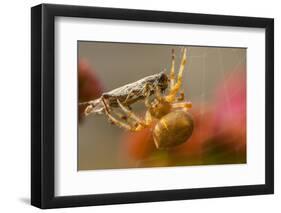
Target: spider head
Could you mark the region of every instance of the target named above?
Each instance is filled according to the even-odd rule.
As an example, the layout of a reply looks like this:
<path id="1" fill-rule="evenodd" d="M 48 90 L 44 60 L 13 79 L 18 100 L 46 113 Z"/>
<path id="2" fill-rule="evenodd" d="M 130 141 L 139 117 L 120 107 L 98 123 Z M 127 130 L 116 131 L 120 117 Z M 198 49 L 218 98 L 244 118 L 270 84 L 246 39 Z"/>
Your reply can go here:
<path id="1" fill-rule="evenodd" d="M 155 99 L 152 103 L 150 108 L 149 111 L 152 116 L 159 119 L 170 112 L 172 106 L 171 105 L 171 104 L 163 99 Z"/>

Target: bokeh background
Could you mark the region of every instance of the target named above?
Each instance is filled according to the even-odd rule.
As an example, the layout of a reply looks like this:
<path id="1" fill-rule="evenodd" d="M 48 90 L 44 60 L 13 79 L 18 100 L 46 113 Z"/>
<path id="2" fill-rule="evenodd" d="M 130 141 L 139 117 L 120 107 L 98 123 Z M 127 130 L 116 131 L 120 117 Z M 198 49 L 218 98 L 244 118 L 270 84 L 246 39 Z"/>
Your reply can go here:
<path id="1" fill-rule="evenodd" d="M 168 150 L 156 150 L 149 129 L 135 133 L 130 133 L 110 124 L 103 115 L 91 115 L 85 118 L 81 115 L 85 108 L 79 107 L 78 152 L 78 170 L 108 169 L 146 167 L 175 166 L 225 164 L 246 163 L 246 48 L 238 48 L 187 46 L 188 50 L 187 55 L 187 64 L 184 75 L 183 88 L 187 99 L 194 103 L 191 111 L 195 125 L 193 134 L 189 140 L 183 144 Z M 79 102 L 91 100 L 99 97 L 102 93 L 135 81 L 152 74 L 165 70 L 169 73 L 171 61 L 171 50 L 175 48 L 176 56 L 176 72 L 180 61 L 180 55 L 182 46 L 145 44 L 112 43 L 104 42 L 78 41 L 78 76 Z M 142 116 L 145 111 L 143 101 L 133 105 L 133 110 Z"/>

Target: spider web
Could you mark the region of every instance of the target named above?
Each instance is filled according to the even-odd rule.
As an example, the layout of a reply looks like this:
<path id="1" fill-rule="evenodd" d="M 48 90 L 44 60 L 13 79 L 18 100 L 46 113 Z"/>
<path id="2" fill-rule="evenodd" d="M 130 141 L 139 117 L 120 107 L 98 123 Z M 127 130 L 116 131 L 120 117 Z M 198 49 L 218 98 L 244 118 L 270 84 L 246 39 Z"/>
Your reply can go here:
<path id="1" fill-rule="evenodd" d="M 233 118 L 236 116 L 232 106 L 231 105 L 231 100 L 234 94 L 239 92 L 243 92 L 239 85 L 235 88 L 231 88 L 231 92 L 227 83 L 230 82 L 233 77 L 235 76 L 235 72 L 238 72 L 241 65 L 245 65 L 246 61 L 246 57 L 240 55 L 238 49 L 230 49 L 237 54 L 233 54 L 233 59 L 236 63 L 229 72 L 229 68 L 226 67 L 224 59 L 224 55 L 222 49 L 223 48 L 217 48 L 217 62 L 219 66 L 218 73 L 220 80 L 216 82 L 223 85 L 219 87 L 224 89 L 222 92 L 225 105 L 225 110 L 229 112 Z M 209 53 L 205 48 L 203 55 L 192 55 L 192 52 L 189 56 L 191 62 L 195 57 L 202 62 L 202 73 L 200 81 L 199 102 L 204 104 L 200 106 L 199 121 L 200 123 L 204 122 L 204 117 L 208 109 L 208 104 L 213 101 L 214 97 L 213 96 L 213 91 L 206 87 L 209 75 L 213 75 L 209 71 L 207 67 L 207 58 Z M 222 127 L 218 130 L 217 130 L 214 136 L 218 135 L 223 132 L 224 132 L 226 127 Z M 200 133 L 199 134 L 201 139 L 204 133 L 204 129 L 200 129 Z M 235 138 L 229 140 L 229 142 L 236 140 Z M 239 120 L 241 127 L 243 121 Z M 211 96 L 211 102 L 209 99 Z M 213 107 L 216 107 L 215 103 Z M 226 78 L 228 81 L 226 82 Z"/>
<path id="2" fill-rule="evenodd" d="M 194 75 L 199 75 L 199 80 L 195 84 L 200 85 L 198 90 L 195 88 L 194 84 L 189 85 L 188 83 L 184 91 L 187 92 L 187 100 L 191 100 L 193 102 L 192 98 L 195 98 L 197 103 L 200 103 L 199 112 L 199 123 L 205 122 L 204 121 L 206 114 L 209 110 L 209 106 L 214 100 L 214 89 L 216 89 L 216 85 L 221 83 L 220 87 L 224 91 L 222 92 L 225 105 L 227 111 L 235 117 L 235 113 L 231 105 L 231 99 L 235 93 L 243 92 L 239 85 L 235 88 L 231 88 L 231 92 L 228 86 L 226 80 L 231 81 L 235 73 L 239 71 L 239 67 L 246 64 L 246 55 L 240 53 L 238 49 L 229 49 L 232 53 L 232 59 L 235 63 L 234 66 L 226 66 L 224 57 L 223 48 L 215 48 L 216 53 L 217 57 L 215 57 L 218 65 L 218 69 L 216 73 L 212 73 L 208 68 L 208 64 L 207 60 L 210 55 L 214 51 L 209 51 L 209 48 L 204 48 L 204 50 L 200 52 L 200 54 L 193 53 L 194 48 L 195 49 L 199 47 L 188 47 L 187 58 L 188 60 L 184 76 L 184 82 L 189 81 L 187 82 L 192 83 Z M 140 160 L 135 163 L 138 168 L 143 162 L 156 161 L 161 159 L 161 156 L 155 156 L 146 159 Z M 201 63 L 201 70 L 190 70 L 191 63 Z M 219 75 L 215 81 L 214 85 L 210 86 L 211 85 L 207 83 L 211 75 Z M 204 130 L 202 127 L 199 131 L 199 138 L 203 138 Z M 225 131 L 225 127 L 221 127 L 215 134 L 219 135 L 220 133 Z M 227 140 L 230 142 L 238 139 L 234 137 L 234 138 Z M 189 96 L 189 92 L 193 95 Z M 177 65 L 175 69 L 177 72 Z M 242 120 L 240 120 L 242 126 Z M 214 107 L 216 107 L 214 103 Z"/>

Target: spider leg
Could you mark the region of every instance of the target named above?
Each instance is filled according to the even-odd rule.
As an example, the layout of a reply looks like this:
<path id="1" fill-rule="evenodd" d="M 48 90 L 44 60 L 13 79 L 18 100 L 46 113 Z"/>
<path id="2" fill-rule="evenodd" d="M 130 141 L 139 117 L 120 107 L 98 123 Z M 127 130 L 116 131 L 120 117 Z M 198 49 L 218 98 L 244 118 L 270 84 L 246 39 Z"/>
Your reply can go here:
<path id="1" fill-rule="evenodd" d="M 152 106 L 149 99 L 151 92 L 151 90 L 149 90 L 146 92 L 145 99 L 145 106 L 149 109 L 146 111 L 145 118 L 145 122 L 148 127 L 152 122 L 153 120 L 151 115 L 149 111 L 149 110 Z"/>
<path id="2" fill-rule="evenodd" d="M 147 126 L 150 126 L 151 122 L 152 124 L 153 119 L 151 114 L 149 110 L 147 110 L 145 116 L 145 121 Z"/>
<path id="3" fill-rule="evenodd" d="M 113 110 L 114 114 L 118 116 L 121 120 L 126 121 L 129 123 L 128 121 L 128 117 L 125 115 L 114 110 L 114 112 Z"/>
<path id="4" fill-rule="evenodd" d="M 128 114 L 128 117 L 134 120 L 139 124 L 144 127 L 146 126 L 145 122 L 130 110 L 127 108 L 117 99 L 117 102 L 120 108 L 124 111 L 127 116 Z"/>
<path id="5" fill-rule="evenodd" d="M 138 123 L 139 122 L 133 121 L 131 118 L 130 120 L 128 116 L 118 112 L 114 111 L 114 114 L 118 116 L 122 121 L 125 121 L 131 126 L 132 130 L 130 131 L 138 131 L 144 128 L 143 127 L 143 126 Z"/>
<path id="6" fill-rule="evenodd" d="M 186 48 L 184 48 L 183 51 L 183 53 L 180 66 L 177 78 L 177 82 L 175 84 L 171 89 L 170 87 L 170 90 L 167 96 L 165 97 L 166 101 L 170 102 L 170 103 L 174 102 L 174 101 L 176 97 L 177 93 L 179 90 L 182 84 L 183 72 L 185 67 L 186 61 Z"/>
<path id="7" fill-rule="evenodd" d="M 183 101 L 185 99 L 185 95 L 183 89 L 181 92 L 180 90 L 179 97 L 177 97 L 177 101 Z"/>
<path id="8" fill-rule="evenodd" d="M 187 102 L 183 102 L 173 103 L 172 106 L 173 109 L 181 109 L 190 110 L 188 109 L 192 108 L 192 103 L 189 101 L 185 101 Z"/>
<path id="9" fill-rule="evenodd" d="M 172 59 L 170 71 L 170 88 L 173 88 L 175 83 L 175 51 L 176 50 L 172 49 Z"/>
<path id="10" fill-rule="evenodd" d="M 116 125 L 117 126 L 124 129 L 131 131 L 135 131 L 135 128 L 129 125 L 122 121 L 120 121 L 113 116 L 111 114 L 109 111 L 108 106 L 105 101 L 106 100 L 102 99 L 102 102 L 104 106 L 105 115 L 108 117 L 109 121 Z"/>

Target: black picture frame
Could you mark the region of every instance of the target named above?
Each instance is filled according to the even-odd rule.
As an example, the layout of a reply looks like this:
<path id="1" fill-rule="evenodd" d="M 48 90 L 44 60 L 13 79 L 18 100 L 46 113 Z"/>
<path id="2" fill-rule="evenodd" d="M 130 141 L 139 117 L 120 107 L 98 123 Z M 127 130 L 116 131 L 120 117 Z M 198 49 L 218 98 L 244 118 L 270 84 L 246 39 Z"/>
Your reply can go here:
<path id="1" fill-rule="evenodd" d="M 157 11 L 120 9 L 96 7 L 74 6 L 46 4 L 42 4 L 31 8 L 31 204 L 43 209 L 50 208 L 70 207 L 112 204 L 163 201 L 175 200 L 205 198 L 211 198 L 233 196 L 240 196 L 266 194 L 270 194 L 274 193 L 274 81 L 274 19 L 266 18 L 200 14 Z M 259 28 L 264 28 L 266 33 L 265 64 L 266 105 L 265 166 L 265 184 L 255 185 L 215 187 L 211 188 L 186 189 L 121 193 L 65 196 L 56 197 L 54 194 L 55 184 L 54 179 L 55 177 L 54 162 L 55 104 L 54 45 L 54 21 L 57 16 L 70 17 L 93 18 L 154 22 L 228 26 Z"/>

